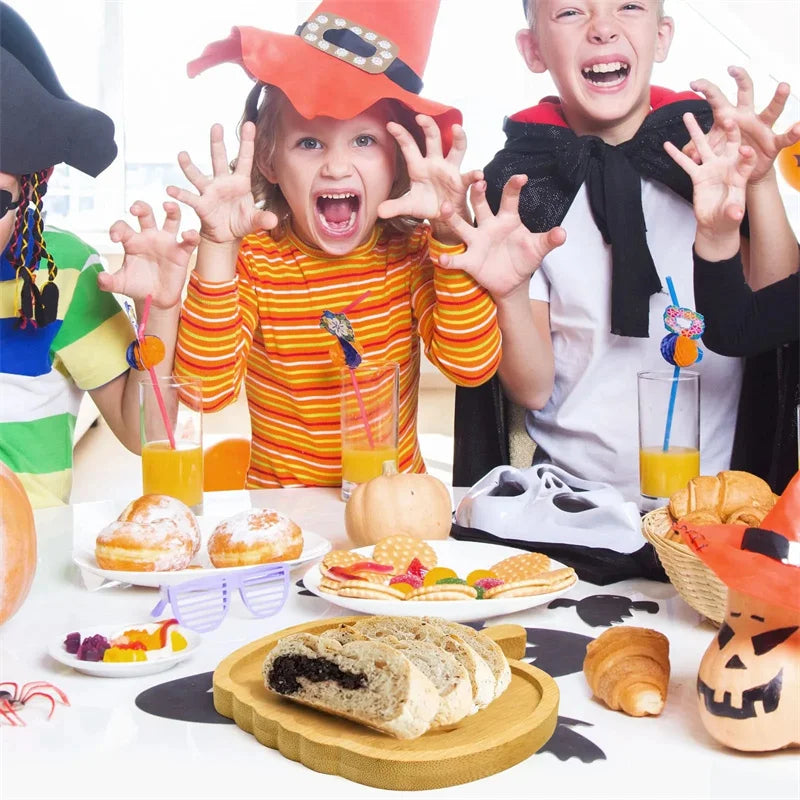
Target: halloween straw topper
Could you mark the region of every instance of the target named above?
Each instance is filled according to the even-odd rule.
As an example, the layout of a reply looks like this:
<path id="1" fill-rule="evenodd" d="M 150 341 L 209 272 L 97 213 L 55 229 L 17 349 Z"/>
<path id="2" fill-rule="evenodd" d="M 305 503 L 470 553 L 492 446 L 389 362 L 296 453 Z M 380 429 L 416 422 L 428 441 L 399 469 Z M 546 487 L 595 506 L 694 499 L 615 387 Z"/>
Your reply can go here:
<path id="1" fill-rule="evenodd" d="M 678 386 L 678 379 L 681 367 L 688 367 L 702 360 L 703 352 L 697 343 L 705 329 L 704 317 L 695 311 L 679 305 L 672 278 L 668 276 L 666 280 L 672 304 L 668 306 L 663 315 L 664 324 L 668 332 L 661 342 L 660 351 L 665 360 L 674 366 L 674 371 L 663 444 L 663 452 L 668 451 L 673 416 Z"/>

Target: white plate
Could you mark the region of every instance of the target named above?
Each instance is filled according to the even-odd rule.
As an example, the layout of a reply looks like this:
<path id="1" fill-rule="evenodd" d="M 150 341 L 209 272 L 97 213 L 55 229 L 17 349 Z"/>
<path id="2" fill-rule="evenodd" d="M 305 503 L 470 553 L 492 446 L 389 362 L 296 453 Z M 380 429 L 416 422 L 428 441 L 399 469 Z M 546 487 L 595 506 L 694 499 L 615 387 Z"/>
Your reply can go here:
<path id="1" fill-rule="evenodd" d="M 572 587 L 545 594 L 524 597 L 504 598 L 500 597 L 486 600 L 430 601 L 376 600 L 342 597 L 320 590 L 319 585 L 322 576 L 317 563 L 309 569 L 303 579 L 306 588 L 314 594 L 338 606 L 361 613 L 377 615 L 384 614 L 400 616 L 436 616 L 455 622 L 479 621 L 494 617 L 508 615 L 547 603 L 568 591 Z M 521 554 L 525 551 L 514 548 L 485 543 L 465 542 L 449 539 L 427 542 L 437 553 L 438 565 L 451 568 L 464 579 L 473 569 L 486 569 L 508 557 Z M 353 550 L 368 557 L 372 556 L 373 546 Z M 564 568 L 564 564 L 551 559 L 551 569 Z"/>
<path id="2" fill-rule="evenodd" d="M 187 648 L 173 653 L 165 647 L 163 651 L 148 651 L 146 661 L 132 662 L 95 662 L 79 660 L 76 655 L 68 654 L 63 644 L 68 632 L 51 642 L 48 651 L 53 658 L 63 664 L 85 674 L 101 677 L 138 677 L 163 671 L 173 667 L 190 656 L 202 642 L 198 634 L 181 626 L 176 625 L 169 628 L 180 632 L 187 639 Z M 153 631 L 159 623 L 140 622 L 123 625 L 112 625 L 86 626 L 79 631 L 82 639 L 96 634 L 100 634 L 110 639 L 121 634 L 125 630 L 136 628 L 144 628 Z"/>
<path id="3" fill-rule="evenodd" d="M 211 574 L 217 575 L 246 569 L 249 567 L 231 567 L 215 568 L 210 562 L 207 551 L 207 543 L 214 529 L 225 517 L 210 517 L 201 515 L 197 517 L 201 530 L 202 540 L 200 549 L 192 563 L 195 567 L 182 570 L 145 572 L 101 569 L 97 564 L 94 553 L 96 538 L 100 530 L 76 532 L 73 547 L 73 562 L 82 570 L 111 580 L 140 586 L 153 587 L 175 585 L 189 579 L 202 577 Z M 292 568 L 310 561 L 321 559 L 331 548 L 330 541 L 311 531 L 303 528 L 304 547 L 299 557 L 285 562 Z"/>

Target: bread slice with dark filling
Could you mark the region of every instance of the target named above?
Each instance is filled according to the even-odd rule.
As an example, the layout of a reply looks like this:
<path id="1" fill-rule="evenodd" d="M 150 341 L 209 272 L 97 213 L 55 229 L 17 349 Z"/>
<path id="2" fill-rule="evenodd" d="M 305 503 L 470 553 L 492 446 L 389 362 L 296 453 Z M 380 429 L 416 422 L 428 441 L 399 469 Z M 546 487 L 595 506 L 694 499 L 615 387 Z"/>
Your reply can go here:
<path id="1" fill-rule="evenodd" d="M 272 692 L 297 702 L 349 719 L 403 739 L 415 738 L 428 730 L 439 709 L 440 701 L 436 687 L 406 656 L 390 645 L 379 641 L 352 641 L 343 645 L 332 638 L 324 639 L 309 633 L 297 633 L 285 637 L 268 653 L 263 666 L 263 675 L 266 688 Z"/>
<path id="2" fill-rule="evenodd" d="M 431 723 L 431 729 L 453 726 L 472 712 L 472 690 L 468 672 L 453 656 L 441 647 L 431 642 L 418 640 L 400 640 L 392 635 L 379 640 L 390 645 L 408 658 L 435 686 L 439 694 L 440 702 L 438 711 Z M 341 624 L 320 634 L 322 639 L 333 639 L 344 645 L 353 641 L 362 641 L 370 639 L 348 624 Z"/>

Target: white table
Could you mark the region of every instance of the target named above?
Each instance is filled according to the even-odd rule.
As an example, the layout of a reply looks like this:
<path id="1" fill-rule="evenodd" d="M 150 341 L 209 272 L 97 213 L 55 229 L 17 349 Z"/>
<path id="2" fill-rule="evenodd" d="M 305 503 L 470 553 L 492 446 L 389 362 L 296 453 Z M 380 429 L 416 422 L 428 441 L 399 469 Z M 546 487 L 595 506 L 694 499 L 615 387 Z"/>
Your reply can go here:
<path id="1" fill-rule="evenodd" d="M 39 564 L 32 590 L 23 608 L 0 629 L 0 680 L 53 682 L 69 696 L 71 707 L 57 706 L 50 722 L 45 717 L 50 704 L 33 702 L 22 712 L 28 727 L 0 727 L 0 798 L 168 798 L 194 800 L 209 798 L 357 798 L 393 795 L 386 792 L 313 771 L 262 745 L 234 725 L 182 722 L 146 714 L 133 703 L 139 693 L 158 684 L 212 670 L 229 652 L 277 630 L 316 618 L 348 614 L 324 600 L 299 594 L 295 584 L 303 570 L 293 575 L 291 597 L 278 616 L 263 620 L 251 618 L 236 597 L 222 626 L 203 637 L 203 644 L 190 658 L 169 671 L 138 678 L 118 679 L 85 676 L 59 664 L 46 655 L 47 642 L 71 629 L 90 633 L 93 625 L 145 621 L 156 600 L 157 590 L 133 587 L 87 591 L 71 558 L 73 530 L 98 530 L 117 515 L 123 504 L 110 501 L 39 511 L 36 515 L 39 540 Z M 670 585 L 628 580 L 606 588 L 580 582 L 565 596 L 577 600 L 594 595 L 621 595 L 633 601 L 650 600 L 659 604 L 658 614 L 636 609 L 623 623 L 658 629 L 670 638 L 672 674 L 668 702 L 661 717 L 637 719 L 610 710 L 592 698 L 581 671 L 556 677 L 561 694 L 559 715 L 570 720 L 565 733 L 574 742 L 589 739 L 588 750 L 605 756 L 592 761 L 544 751 L 505 771 L 473 783 L 414 795 L 461 798 L 796 798 L 800 795 L 800 762 L 796 750 L 752 757 L 722 748 L 705 733 L 696 710 L 695 685 L 697 666 L 715 631 L 679 599 Z M 335 546 L 344 546 L 343 505 L 334 489 L 296 489 L 206 494 L 205 514 L 223 516 L 253 505 L 277 507 L 306 528 L 330 537 Z M 529 627 L 529 642 L 552 631 L 594 638 L 606 628 L 587 625 L 573 607 L 541 608 L 503 619 Z"/>

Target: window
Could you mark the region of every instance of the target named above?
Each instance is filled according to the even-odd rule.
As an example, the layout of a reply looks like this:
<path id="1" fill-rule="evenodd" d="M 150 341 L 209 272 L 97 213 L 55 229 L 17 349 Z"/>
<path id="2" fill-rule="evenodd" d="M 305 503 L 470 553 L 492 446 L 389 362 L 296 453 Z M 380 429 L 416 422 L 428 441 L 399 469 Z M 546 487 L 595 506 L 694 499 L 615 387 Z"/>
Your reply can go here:
<path id="1" fill-rule="evenodd" d="M 317 0 L 230 0 L 215 4 L 200 4 L 191 0 L 82 0 L 80 15 L 64 0 L 8 0 L 32 25 L 45 47 L 68 94 L 109 114 L 115 120 L 120 157 L 96 180 L 61 165 L 56 171 L 47 200 L 48 222 L 70 228 L 103 251 L 115 250 L 106 236 L 111 222 L 125 215 L 134 199 L 146 200 L 159 210 L 168 183 L 186 185 L 175 156 L 185 148 L 202 170 L 209 170 L 208 131 L 214 121 L 224 124 L 230 157 L 236 153 L 235 131 L 250 83 L 240 66 L 221 65 L 189 81 L 185 64 L 200 54 L 207 43 L 226 37 L 233 25 L 251 25 L 289 33 L 318 6 Z M 469 167 L 484 165 L 502 145 L 502 117 L 555 92 L 547 76 L 529 74 L 515 48 L 514 33 L 524 24 L 520 0 L 442 0 L 425 80 L 424 94 L 462 108 L 469 142 L 466 163 Z M 678 89 L 700 76 L 710 78 L 733 97 L 733 81 L 724 71 L 728 64 L 741 64 L 753 73 L 759 107 L 769 101 L 778 79 L 792 79 L 795 92 L 800 86 L 797 70 L 800 23 L 800 4 L 774 0 L 667 0 L 667 11 L 676 21 L 676 33 L 669 59 L 655 69 L 653 82 Z M 784 185 L 784 198 L 796 231 L 800 234 L 800 194 Z M 795 93 L 776 128 L 783 130 L 800 117 L 800 104 Z M 183 208 L 185 228 L 197 225 L 192 211 Z"/>

